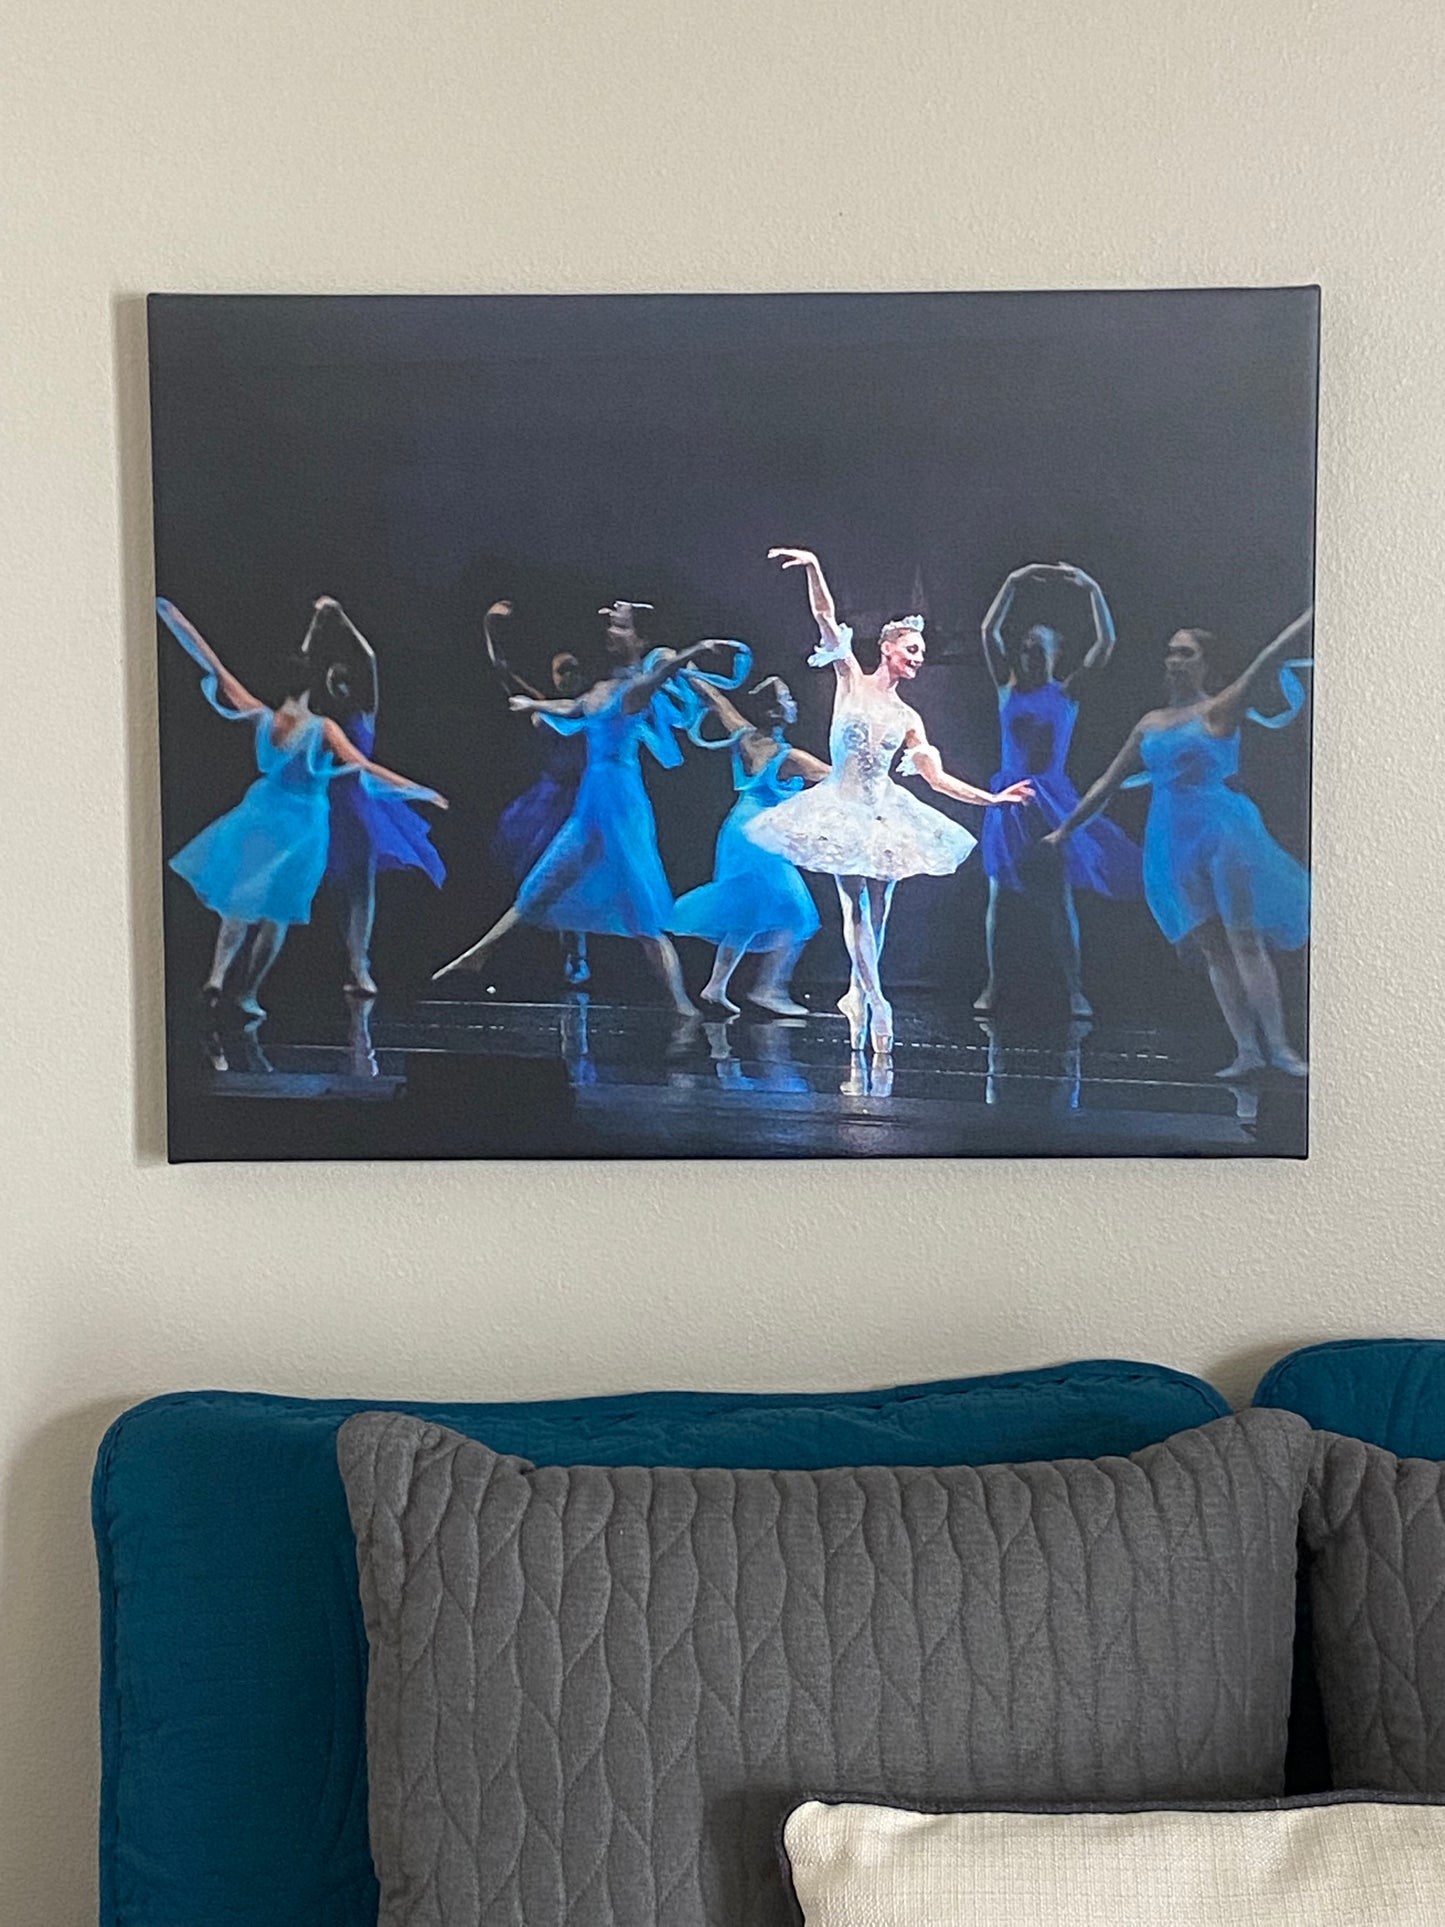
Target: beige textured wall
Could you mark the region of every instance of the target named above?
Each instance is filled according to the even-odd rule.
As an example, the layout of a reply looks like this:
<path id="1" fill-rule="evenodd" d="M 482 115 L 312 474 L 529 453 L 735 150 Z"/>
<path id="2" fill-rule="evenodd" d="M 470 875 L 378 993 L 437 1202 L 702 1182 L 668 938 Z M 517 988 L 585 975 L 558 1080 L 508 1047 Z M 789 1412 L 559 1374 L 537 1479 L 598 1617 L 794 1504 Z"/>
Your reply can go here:
<path id="1" fill-rule="evenodd" d="M 0 1316 L 0 1919 L 28 1927 L 92 1920 L 94 1617 L 84 1486 L 102 1422 L 143 1393 L 196 1383 L 307 1392 L 519 1396 L 653 1385 L 828 1386 L 1013 1366 L 1102 1351 L 1169 1359 L 1244 1392 L 1270 1355 L 1326 1334 L 1437 1330 L 1442 1131 L 1440 513 L 1445 451 L 1442 381 L 1442 17 L 1434 0 L 889 0 L 889 5 L 565 0 L 246 0 L 20 0 L 8 26 L 1 114 L 0 592 L 7 724 L 1 765 L 4 1301 Z M 1313 281 L 1325 284 L 1314 1157 L 1308 1165 L 443 1166 L 169 1170 L 159 1161 L 158 906 L 141 293 L 147 290 L 909 289 Z"/>

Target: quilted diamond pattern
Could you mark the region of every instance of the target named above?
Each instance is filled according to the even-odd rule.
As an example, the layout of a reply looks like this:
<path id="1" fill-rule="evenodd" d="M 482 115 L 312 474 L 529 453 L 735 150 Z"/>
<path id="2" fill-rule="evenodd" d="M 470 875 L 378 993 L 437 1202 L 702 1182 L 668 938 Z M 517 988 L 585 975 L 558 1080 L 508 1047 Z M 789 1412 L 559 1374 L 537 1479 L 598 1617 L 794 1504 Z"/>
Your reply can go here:
<path id="1" fill-rule="evenodd" d="M 1433 1460 L 1401 1457 L 1356 1439 L 1320 1432 L 1303 1515 L 1316 1657 L 1335 1785 L 1445 1795 L 1445 1465 Z"/>
<path id="2" fill-rule="evenodd" d="M 371 1658 L 368 1710 L 372 1832 L 385 1927 L 777 1927 L 791 1919 L 774 1852 L 781 1818 L 802 1794 L 827 1791 L 901 1799 L 1255 1797 L 1279 1792 L 1283 1767 L 1299 1506 L 1313 1451 L 1307 1426 L 1291 1414 L 1257 1411 L 1218 1421 L 1127 1458 L 974 1468 L 773 1472 L 536 1466 L 404 1414 L 364 1413 L 342 1426 L 337 1447 L 355 1530 Z"/>

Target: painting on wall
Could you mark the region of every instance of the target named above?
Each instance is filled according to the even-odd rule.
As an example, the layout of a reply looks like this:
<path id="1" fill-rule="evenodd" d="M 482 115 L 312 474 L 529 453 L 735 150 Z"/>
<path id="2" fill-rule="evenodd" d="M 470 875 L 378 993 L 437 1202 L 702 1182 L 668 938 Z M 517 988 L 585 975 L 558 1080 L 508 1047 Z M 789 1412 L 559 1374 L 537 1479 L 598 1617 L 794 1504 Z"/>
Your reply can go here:
<path id="1" fill-rule="evenodd" d="M 161 750 L 170 1157 L 174 1160 L 404 1157 L 1303 1156 L 1307 1153 L 1310 750 L 1318 293 L 1294 288 L 1131 293 L 513 297 L 151 297 L 149 313 Z"/>

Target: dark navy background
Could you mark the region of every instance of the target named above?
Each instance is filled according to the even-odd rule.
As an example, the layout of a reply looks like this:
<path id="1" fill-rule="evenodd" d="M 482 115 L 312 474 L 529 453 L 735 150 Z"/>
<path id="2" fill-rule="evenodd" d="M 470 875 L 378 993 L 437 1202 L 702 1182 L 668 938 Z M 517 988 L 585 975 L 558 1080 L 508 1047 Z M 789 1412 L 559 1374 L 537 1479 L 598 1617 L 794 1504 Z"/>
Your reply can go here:
<path id="1" fill-rule="evenodd" d="M 487 850 L 497 812 L 535 773 L 535 732 L 510 715 L 481 655 L 480 614 L 495 597 L 514 598 L 517 666 L 540 678 L 551 650 L 569 646 L 600 666 L 598 606 L 618 596 L 655 602 L 654 639 L 678 645 L 706 634 L 738 636 L 793 683 L 803 709 L 796 740 L 824 754 L 833 677 L 802 666 L 814 638 L 803 579 L 764 561 L 770 544 L 816 547 L 848 617 L 911 610 L 920 578 L 929 612 L 930 665 L 909 693 L 954 772 L 985 781 L 997 763 L 996 698 L 978 646 L 978 622 L 1003 573 L 1025 561 L 1069 559 L 1100 578 L 1122 638 L 1112 667 L 1083 710 L 1071 769 L 1083 788 L 1142 711 L 1160 700 L 1162 645 L 1175 626 L 1197 623 L 1256 648 L 1311 598 L 1318 294 L 1299 290 L 1144 294 L 342 298 L 156 296 L 149 303 L 158 583 L 262 697 L 279 698 L 278 665 L 302 636 L 315 595 L 337 595 L 377 649 L 382 684 L 378 758 L 450 795 L 434 832 L 452 873 L 441 895 L 415 875 L 383 877 L 374 957 L 385 988 L 408 992 L 494 918 L 511 892 Z M 165 853 L 235 802 L 254 772 L 249 731 L 207 710 L 191 664 L 164 634 L 160 641 Z M 1206 988 L 1182 969 L 1143 911 L 1083 900 L 1086 982 L 1103 1016 L 1150 1018 L 1212 1009 Z M 982 979 L 984 882 L 975 857 L 956 878 L 901 887 L 889 940 L 889 980 L 972 996 Z M 704 879 L 730 791 L 725 759 L 690 751 L 682 770 L 649 772 L 664 856 L 678 892 Z M 1279 734 L 1247 730 L 1243 779 L 1283 843 L 1308 854 L 1308 717 Z M 323 899 L 310 927 L 294 933 L 272 979 L 270 1003 L 342 977 L 340 942 Z M 177 997 L 203 976 L 215 921 L 168 877 L 168 971 Z M 495 961 L 499 991 L 551 994 L 556 948 L 544 933 L 522 932 Z M 826 920 L 798 981 L 842 984 L 846 969 L 829 893 L 819 885 Z M 598 988 L 653 995 L 628 946 L 601 946 Z M 1036 608 L 1087 640 L 1087 610 L 1078 598 Z M 1115 814 L 1137 833 L 1147 797 L 1135 794 Z"/>

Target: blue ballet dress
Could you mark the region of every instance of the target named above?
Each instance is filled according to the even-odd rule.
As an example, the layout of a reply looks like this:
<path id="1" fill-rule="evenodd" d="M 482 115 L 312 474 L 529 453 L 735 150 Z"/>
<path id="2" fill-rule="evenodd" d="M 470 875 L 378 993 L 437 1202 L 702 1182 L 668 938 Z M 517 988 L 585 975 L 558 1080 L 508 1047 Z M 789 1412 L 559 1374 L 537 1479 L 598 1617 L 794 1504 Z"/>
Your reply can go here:
<path id="1" fill-rule="evenodd" d="M 549 729 L 543 771 L 536 781 L 503 810 L 494 833 L 494 849 L 499 859 L 518 883 L 526 877 L 563 827 L 575 804 L 587 755 L 586 741 L 579 735 L 562 736 Z"/>
<path id="2" fill-rule="evenodd" d="M 428 825 L 399 792 L 378 790 L 363 779 L 363 773 L 352 768 L 336 779 L 330 795 L 330 846 L 325 874 L 328 881 L 344 881 L 374 863 L 377 870 L 420 869 L 439 887 L 445 878 L 445 865 L 431 842 Z M 346 717 L 341 726 L 352 743 L 362 754 L 370 758 L 375 738 L 376 717 L 367 712 Z"/>
<path id="3" fill-rule="evenodd" d="M 780 743 L 777 754 L 755 774 L 749 774 L 738 747 L 732 749 L 733 778 L 738 799 L 718 833 L 712 882 L 686 893 L 679 901 L 670 927 L 674 934 L 700 937 L 741 951 L 768 950 L 784 945 L 801 946 L 819 929 L 819 919 L 811 894 L 794 864 L 754 843 L 745 827 L 760 815 L 803 788 L 803 778 L 781 776 L 788 745 Z"/>
<path id="4" fill-rule="evenodd" d="M 1254 801 L 1227 785 L 1239 769 L 1239 734 L 1216 737 L 1194 716 L 1180 723 L 1144 733 L 1141 755 L 1153 787 L 1144 843 L 1144 883 L 1148 906 L 1165 937 L 1178 945 L 1209 920 L 1218 919 L 1227 930 L 1252 932 L 1274 948 L 1291 951 L 1304 945 L 1309 937 L 1310 881 L 1306 869 L 1272 838 Z"/>
<path id="5" fill-rule="evenodd" d="M 342 769 L 325 747 L 321 718 L 308 715 L 280 745 L 272 739 L 273 711 L 264 708 L 254 713 L 256 762 L 261 776 L 250 786 L 240 804 L 207 827 L 170 860 L 170 867 L 190 884 L 202 902 L 221 917 L 288 925 L 309 922 L 312 904 L 326 869 L 330 837 L 330 784 Z"/>
<path id="6" fill-rule="evenodd" d="M 1027 779 L 1034 788 L 1034 801 L 1026 806 L 990 809 L 984 817 L 981 857 L 986 874 L 1010 891 L 1024 890 L 1028 860 L 1045 837 L 1066 819 L 1081 799 L 1065 769 L 1079 706 L 1058 681 L 1048 681 L 1035 690 L 1023 691 L 1011 687 L 1000 690 L 1002 765 L 990 782 L 995 791 Z M 1143 890 L 1141 850 L 1118 826 L 1099 816 L 1082 826 L 1064 845 L 1065 875 L 1070 884 L 1116 899 L 1138 899 Z"/>
<path id="7" fill-rule="evenodd" d="M 655 741 L 656 726 L 648 710 L 631 715 L 622 707 L 630 679 L 620 676 L 598 709 L 572 720 L 543 715 L 543 723 L 565 734 L 580 734 L 586 742 L 586 760 L 572 812 L 520 886 L 515 908 L 522 920 L 563 931 L 657 938 L 669 929 L 675 906 L 657 845 L 655 820 L 640 768 L 640 748 Z"/>

